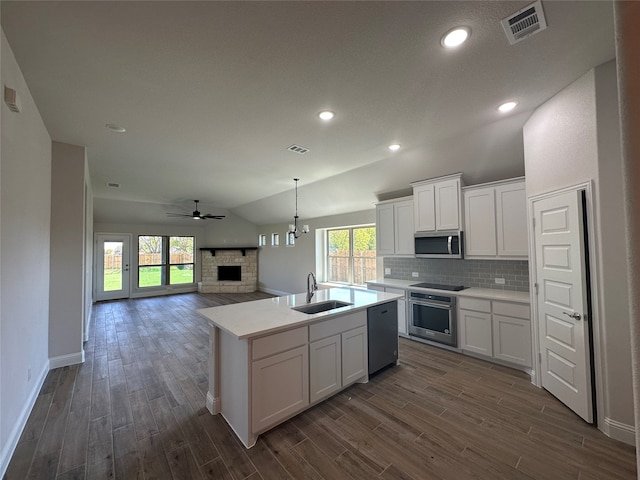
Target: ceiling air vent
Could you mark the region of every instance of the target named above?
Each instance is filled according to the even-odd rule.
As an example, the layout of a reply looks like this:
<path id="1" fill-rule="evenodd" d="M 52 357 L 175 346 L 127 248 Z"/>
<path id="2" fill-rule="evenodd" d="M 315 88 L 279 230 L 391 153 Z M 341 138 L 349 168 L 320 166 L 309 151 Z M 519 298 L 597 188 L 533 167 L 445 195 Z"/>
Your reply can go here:
<path id="1" fill-rule="evenodd" d="M 293 144 L 295 145 L 288 146 L 287 150 L 296 153 L 303 155 L 309 152 L 308 148 Z"/>
<path id="2" fill-rule="evenodd" d="M 118 183 L 112 182 L 108 182 L 106 183 L 107 187 L 111 188 L 115 188 L 116 189 L 120 188 L 120 184 Z"/>
<path id="3" fill-rule="evenodd" d="M 547 28 L 546 21 L 540 0 L 538 0 L 501 21 L 503 27 L 509 42 L 512 46 L 522 40 Z"/>

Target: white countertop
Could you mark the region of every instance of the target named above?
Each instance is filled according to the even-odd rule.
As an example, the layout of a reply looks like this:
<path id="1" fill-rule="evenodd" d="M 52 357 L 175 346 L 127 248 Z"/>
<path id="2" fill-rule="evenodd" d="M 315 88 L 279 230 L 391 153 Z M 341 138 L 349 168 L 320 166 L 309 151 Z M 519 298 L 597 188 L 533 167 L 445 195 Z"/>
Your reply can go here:
<path id="1" fill-rule="evenodd" d="M 334 288 L 316 291 L 310 304 L 318 303 L 330 300 L 337 300 L 351 303 L 352 305 L 314 314 L 307 314 L 293 310 L 292 307 L 307 305 L 305 293 L 241 303 L 205 308 L 197 311 L 207 319 L 209 324 L 223 330 L 240 339 L 253 337 L 297 327 L 334 316 L 342 315 L 403 297 L 401 295 L 357 288 L 346 288 Z"/>
<path id="2" fill-rule="evenodd" d="M 509 301 L 523 303 L 530 303 L 530 296 L 528 292 L 502 290 L 494 289 L 470 287 L 460 291 L 451 291 L 411 287 L 411 285 L 422 282 L 419 280 L 402 280 L 387 278 L 380 278 L 366 283 L 380 286 L 404 289 L 413 288 L 411 289 L 421 290 L 460 297 L 469 297 Z"/>

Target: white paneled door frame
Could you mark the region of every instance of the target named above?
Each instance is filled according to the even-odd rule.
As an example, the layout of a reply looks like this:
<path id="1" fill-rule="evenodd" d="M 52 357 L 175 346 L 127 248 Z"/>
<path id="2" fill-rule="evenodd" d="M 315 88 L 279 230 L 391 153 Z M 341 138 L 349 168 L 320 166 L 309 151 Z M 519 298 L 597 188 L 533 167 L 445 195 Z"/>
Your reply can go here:
<path id="1" fill-rule="evenodd" d="M 585 191 L 585 210 L 587 241 L 590 273 L 589 277 L 591 290 L 591 317 L 588 321 L 593 333 L 593 354 L 594 360 L 596 413 L 598 424 L 598 428 L 602 430 L 604 425 L 604 414 L 607 410 L 603 372 L 601 344 L 601 314 L 599 298 L 600 294 L 597 257 L 598 243 L 595 228 L 596 223 L 593 190 L 595 190 L 591 181 L 528 198 L 529 250 L 529 266 L 531 305 L 531 323 L 534 354 L 533 365 L 534 369 L 533 381 L 538 387 L 542 387 L 541 368 L 541 346 L 539 318 L 539 308 L 537 300 L 536 286 L 539 282 L 536 265 L 538 261 L 536 249 L 535 231 L 533 227 L 534 209 L 536 202 L 573 192 L 578 196 L 580 191 Z"/>

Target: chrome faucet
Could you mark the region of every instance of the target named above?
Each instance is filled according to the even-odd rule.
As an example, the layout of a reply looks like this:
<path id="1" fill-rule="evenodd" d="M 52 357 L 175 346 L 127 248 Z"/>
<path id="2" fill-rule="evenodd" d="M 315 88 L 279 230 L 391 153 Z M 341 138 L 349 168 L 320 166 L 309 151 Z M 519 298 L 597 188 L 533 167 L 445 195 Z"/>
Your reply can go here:
<path id="1" fill-rule="evenodd" d="M 306 299 L 308 304 L 310 302 L 314 294 L 314 293 L 318 288 L 315 276 L 313 272 L 310 272 L 307 277 L 307 294 Z M 312 284 L 311 282 L 312 279 Z"/>

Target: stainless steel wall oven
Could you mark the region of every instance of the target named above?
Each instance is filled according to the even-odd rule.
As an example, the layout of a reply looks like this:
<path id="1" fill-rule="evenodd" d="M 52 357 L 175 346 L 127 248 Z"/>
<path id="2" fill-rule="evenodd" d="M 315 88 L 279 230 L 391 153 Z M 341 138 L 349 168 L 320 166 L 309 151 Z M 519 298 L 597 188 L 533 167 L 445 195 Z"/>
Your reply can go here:
<path id="1" fill-rule="evenodd" d="M 457 330 L 456 297 L 439 295 L 421 291 L 409 290 L 409 303 L 410 311 L 409 334 L 421 338 L 455 347 L 457 347 Z"/>

